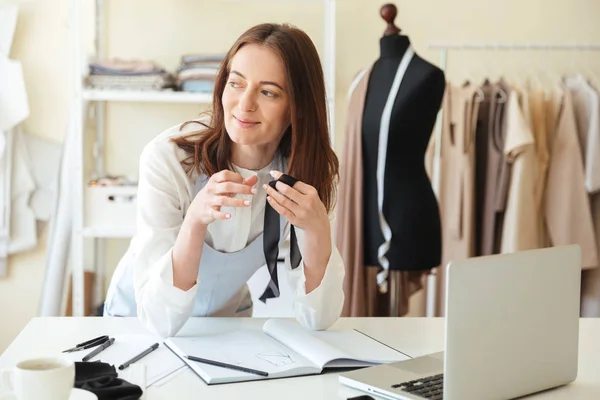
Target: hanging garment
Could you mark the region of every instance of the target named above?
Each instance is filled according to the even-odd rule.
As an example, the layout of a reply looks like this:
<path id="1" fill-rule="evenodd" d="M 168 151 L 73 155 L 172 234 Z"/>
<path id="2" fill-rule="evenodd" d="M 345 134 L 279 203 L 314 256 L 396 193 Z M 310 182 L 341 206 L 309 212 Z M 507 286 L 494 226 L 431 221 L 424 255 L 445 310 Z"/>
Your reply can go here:
<path id="1" fill-rule="evenodd" d="M 61 151 L 57 177 L 53 186 L 53 197 L 51 215 L 46 246 L 46 262 L 39 308 L 39 316 L 57 316 L 61 315 L 65 278 L 67 273 L 69 260 L 69 253 L 72 235 L 73 211 L 74 206 L 73 201 L 75 194 L 73 190 L 74 169 L 75 161 L 72 156 L 78 152 L 74 148 L 76 141 L 74 136 L 77 132 L 77 113 L 85 112 L 72 105 L 70 111 Z"/>
<path id="2" fill-rule="evenodd" d="M 528 94 L 530 117 L 530 125 L 534 138 L 538 174 L 535 184 L 535 204 L 537 215 L 539 238 L 539 243 L 540 247 L 547 247 L 548 243 L 546 228 L 544 221 L 544 195 L 546 184 L 549 156 L 544 103 L 544 91 L 529 86 L 525 89 Z"/>
<path id="3" fill-rule="evenodd" d="M 553 92 L 546 107 L 549 118 L 556 117 L 548 126 L 550 159 L 546 187 L 544 212 L 551 246 L 571 244 L 580 244 L 582 251 L 582 262 L 583 268 L 595 268 L 598 264 L 598 257 L 589 199 L 585 184 L 585 176 L 578 135 L 571 93 L 562 83 Z"/>
<path id="4" fill-rule="evenodd" d="M 53 196 L 53 186 L 56 180 L 58 170 L 60 151 L 60 146 L 52 141 L 24 133 L 21 129 L 15 129 L 14 144 L 12 148 L 13 158 L 12 169 L 10 231 L 10 239 L 8 249 L 8 255 L 33 250 L 38 244 L 38 229 L 43 222 L 49 221 L 51 214 L 51 207 Z"/>
<path id="5" fill-rule="evenodd" d="M 500 253 L 510 253 L 525 250 L 539 248 L 540 240 L 538 214 L 535 201 L 536 184 L 538 176 L 534 137 L 520 104 L 520 93 L 516 88 L 512 88 L 509 93 L 504 117 L 506 133 L 504 147 L 504 156 L 510 167 L 510 174 L 505 213 L 502 228 L 501 246 Z M 521 100 L 528 105 L 528 98 L 524 95 Z"/>
<path id="6" fill-rule="evenodd" d="M 600 268 L 592 268 L 582 270 L 581 305 L 581 317 L 587 317 L 600 318 Z M 592 212 L 592 216 L 594 224 L 596 241 L 596 248 L 600 250 L 600 193 L 596 193 L 590 197 Z"/>
<path id="7" fill-rule="evenodd" d="M 505 110 L 510 90 L 505 81 L 501 80 L 497 83 L 492 84 L 490 104 L 489 129 L 487 160 L 485 182 L 485 194 L 483 206 L 482 226 L 481 230 L 482 234 L 480 254 L 485 255 L 496 254 L 500 252 L 502 229 L 507 200 L 510 175 L 510 167 L 504 155 L 506 131 Z"/>
<path id="8" fill-rule="evenodd" d="M 36 218 L 34 212 L 30 206 L 30 200 L 32 195 L 36 188 L 34 179 L 31 172 L 29 159 L 25 145 L 25 140 L 22 133 L 18 132 L 14 137 L 11 195 L 11 212 L 10 235 L 8 250 L 8 254 L 13 254 L 33 250 L 37 245 L 37 233 Z"/>
<path id="9" fill-rule="evenodd" d="M 13 141 L 15 128 L 4 133 L 0 129 L 0 137 L 4 138 L 5 150 L 0 153 L 0 231 L 0 278 L 8 276 L 8 250 L 10 239 L 11 206 L 12 202 L 12 182 L 13 158 Z"/>
<path id="10" fill-rule="evenodd" d="M 582 270 L 581 295 L 580 313 L 581 317 L 592 318 L 600 318 L 600 268 L 594 268 L 592 269 L 586 269 Z M 596 220 L 596 229 L 595 231 L 596 237 L 600 237 L 600 232 L 598 220 Z M 593 208 L 597 211 L 600 210 L 600 202 L 597 201 Z M 600 242 L 596 244 L 600 245 Z"/>
<path id="11" fill-rule="evenodd" d="M 21 63 L 17 61 L 9 59 L 6 55 L 0 52 L 0 76 L 2 80 L 2 87 L 0 87 L 0 130 L 5 132 L 11 129 L 23 121 L 28 116 L 30 111 Z M 4 140 L 0 145 L 0 149 L 4 149 Z"/>
<path id="12" fill-rule="evenodd" d="M 48 222 L 52 214 L 52 204 L 60 163 L 61 144 L 52 140 L 23 132 L 22 137 L 28 164 L 28 168 L 33 179 L 35 187 L 28 204 L 38 222 Z"/>
<path id="13" fill-rule="evenodd" d="M 477 87 L 473 85 L 463 86 L 456 86 L 447 82 L 443 105 L 441 148 L 440 161 L 440 186 L 439 199 L 442 222 L 442 240 L 443 248 L 441 265 L 446 266 L 449 261 L 465 259 L 474 256 L 475 252 L 474 243 L 474 201 L 475 135 L 479 104 L 476 100 Z M 445 301 L 445 268 L 439 268 L 437 274 L 437 314 L 443 317 Z"/>
<path id="14" fill-rule="evenodd" d="M 363 176 L 362 167 L 363 163 L 362 154 L 362 116 L 371 68 L 361 71 L 351 85 L 349 96 L 344 146 L 340 160 L 340 178 L 334 230 L 335 234 L 335 243 L 341 254 L 345 267 L 344 290 L 345 298 L 342 316 L 347 317 L 377 316 L 372 313 L 382 309 L 378 306 L 387 300 L 387 296 L 379 296 L 377 286 L 367 287 L 374 284 L 373 278 L 380 270 L 376 268 L 370 268 L 364 265 L 363 234 Z M 422 271 L 400 271 L 400 279 L 409 290 L 402 293 L 402 304 L 406 304 L 411 295 L 422 288 L 422 277 L 427 273 Z"/>
<path id="15" fill-rule="evenodd" d="M 588 193 L 594 193 L 600 191 L 600 123 L 599 118 L 600 109 L 598 93 L 591 87 L 582 75 L 578 75 L 574 77 L 566 77 L 564 83 L 572 95 L 574 112 L 576 120 L 577 131 L 579 136 L 579 143 L 585 168 L 585 185 Z"/>
<path id="16" fill-rule="evenodd" d="M 18 6 L 15 5 L 11 6 L 0 6 L 0 54 L 7 56 L 10 54 L 16 26 L 18 17 Z"/>
<path id="17" fill-rule="evenodd" d="M 0 88 L 0 188 L 3 192 L 0 196 L 0 206 L 2 217 L 0 228 L 0 278 L 7 275 L 7 256 L 10 252 L 14 252 L 15 246 L 12 247 L 13 251 L 9 250 L 11 236 L 15 237 L 15 231 L 23 227 L 20 223 L 17 228 L 11 227 L 12 203 L 15 201 L 20 204 L 18 214 L 24 213 L 26 199 L 22 198 L 15 199 L 11 191 L 12 184 L 11 180 L 14 173 L 13 161 L 19 163 L 22 158 L 13 157 L 12 150 L 13 146 L 12 141 L 14 134 L 13 129 L 29 115 L 29 108 L 26 90 L 21 65 L 18 61 L 10 60 L 6 54 L 0 51 L 0 80 L 2 84 Z M 17 183 L 23 189 L 28 182 Z M 13 32 L 5 31 L 2 36 L 7 36 Z M 21 220 L 26 219 L 28 215 L 24 215 Z M 18 173 L 23 170 L 20 166 Z M 4 19 L 11 17 L 5 15 Z"/>
<path id="18" fill-rule="evenodd" d="M 574 109 L 582 153 L 582 157 L 585 161 L 585 174 L 586 188 L 590 196 L 590 203 L 597 244 L 596 249 L 600 248 L 600 128 L 599 120 L 600 108 L 598 92 L 580 75 L 565 78 L 565 84 L 569 89 L 573 97 Z M 582 271 L 581 317 L 600 317 L 600 267 Z"/>
<path id="19" fill-rule="evenodd" d="M 475 144 L 476 147 L 475 156 L 475 222 L 474 232 L 475 236 L 475 256 L 481 255 L 482 248 L 484 207 L 486 194 L 486 181 L 487 169 L 491 123 L 491 102 L 493 87 L 489 80 L 486 80 L 480 88 L 484 98 L 480 99 L 477 121 Z"/>

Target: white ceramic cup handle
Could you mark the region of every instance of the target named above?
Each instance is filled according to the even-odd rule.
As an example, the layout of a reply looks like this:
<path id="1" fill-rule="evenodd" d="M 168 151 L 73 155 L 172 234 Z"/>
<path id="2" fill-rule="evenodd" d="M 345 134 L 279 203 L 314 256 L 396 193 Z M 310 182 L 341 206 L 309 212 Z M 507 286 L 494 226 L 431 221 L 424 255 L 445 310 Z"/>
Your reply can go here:
<path id="1" fill-rule="evenodd" d="M 8 368 L 6 369 L 0 370 L 0 393 L 14 391 L 14 383 L 13 385 L 14 374 L 16 370 L 16 368 Z"/>

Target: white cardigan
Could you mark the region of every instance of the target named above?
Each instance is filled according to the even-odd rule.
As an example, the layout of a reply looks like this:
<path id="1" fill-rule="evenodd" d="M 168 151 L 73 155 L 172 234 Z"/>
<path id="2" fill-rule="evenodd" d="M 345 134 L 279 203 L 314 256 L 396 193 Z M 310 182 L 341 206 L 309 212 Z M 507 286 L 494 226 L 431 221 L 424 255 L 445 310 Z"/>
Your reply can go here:
<path id="1" fill-rule="evenodd" d="M 197 285 L 186 291 L 173 287 L 172 261 L 171 252 L 182 222 L 195 193 L 196 174 L 188 175 L 179 162 L 188 155 L 169 140 L 174 137 L 201 128 L 199 124 L 189 124 L 181 133 L 178 125 L 168 129 L 153 139 L 144 149 L 140 158 L 138 198 L 137 231 L 131 242 L 130 252 L 135 254 L 134 283 L 138 317 L 150 328 L 164 336 L 174 335 L 191 315 L 197 291 Z M 343 284 L 345 270 L 338 250 L 334 246 L 325 275 L 319 287 L 306 295 L 303 263 L 292 271 L 288 254 L 285 261 L 288 282 L 294 290 L 294 309 L 297 320 L 307 329 L 325 329 L 332 325 L 340 315 L 344 299 Z M 262 186 L 273 178 L 269 177 L 270 165 L 259 171 L 253 171 L 235 168 L 242 176 L 258 175 L 259 181 L 255 187 L 259 192 L 253 197 L 251 207 L 226 210 L 233 214 L 230 220 L 213 222 L 207 229 L 206 243 L 217 251 L 227 253 L 240 251 L 262 233 L 266 194 Z M 304 231 L 296 229 L 299 247 L 302 254 L 311 249 L 304 249 Z M 284 237 L 289 233 L 289 224 L 285 225 Z M 236 276 L 231 276 L 231 284 L 241 284 L 235 281 Z M 200 279 L 202 279 L 202 265 L 200 265 Z"/>

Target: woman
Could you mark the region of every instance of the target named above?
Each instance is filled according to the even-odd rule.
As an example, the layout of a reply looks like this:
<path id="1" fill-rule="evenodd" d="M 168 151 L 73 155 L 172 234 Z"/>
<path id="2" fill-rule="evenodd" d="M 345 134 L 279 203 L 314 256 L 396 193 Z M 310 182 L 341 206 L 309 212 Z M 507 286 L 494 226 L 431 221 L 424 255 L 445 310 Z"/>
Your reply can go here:
<path id="1" fill-rule="evenodd" d="M 269 258 L 271 266 L 276 264 L 272 250 L 291 233 L 291 250 L 285 261 L 287 279 L 294 292 L 294 312 L 299 323 L 308 329 L 326 329 L 339 318 L 344 298 L 343 291 L 344 265 L 331 237 L 331 220 L 339 162 L 330 146 L 327 122 L 325 84 L 317 51 L 306 33 L 287 25 L 263 24 L 251 28 L 240 37 L 228 53 L 216 78 L 211 119 L 192 121 L 166 130 L 147 145 L 141 155 L 138 194 L 137 232 L 113 276 L 105 307 L 105 315 L 137 315 L 146 326 L 165 337 L 175 335 L 190 316 L 252 316 L 252 302 L 246 282 Z M 279 296 L 276 269 L 262 299 Z M 275 215 L 274 228 L 262 233 L 268 215 Z"/>

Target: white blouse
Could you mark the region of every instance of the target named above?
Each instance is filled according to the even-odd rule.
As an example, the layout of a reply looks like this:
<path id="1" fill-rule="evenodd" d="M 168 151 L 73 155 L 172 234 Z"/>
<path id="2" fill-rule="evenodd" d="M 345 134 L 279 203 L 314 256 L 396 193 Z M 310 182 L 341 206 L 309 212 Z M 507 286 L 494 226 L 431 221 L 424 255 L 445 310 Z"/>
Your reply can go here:
<path id="1" fill-rule="evenodd" d="M 172 250 L 184 217 L 193 199 L 197 173 L 187 174 L 179 162 L 188 155 L 169 139 L 202 128 L 197 124 L 189 124 L 181 132 L 178 125 L 168 129 L 153 139 L 144 149 L 140 158 L 138 196 L 137 230 L 129 249 L 134 255 L 134 284 L 138 316 L 146 326 L 165 337 L 175 335 L 191 315 L 197 290 L 197 284 L 186 291 L 173 287 Z M 285 259 L 286 274 L 290 286 L 294 291 L 294 312 L 299 323 L 306 328 L 315 330 L 326 329 L 334 323 L 340 315 L 344 302 L 343 283 L 345 269 L 339 252 L 332 239 L 333 247 L 325 274 L 319 286 L 307 294 L 305 288 L 304 265 L 302 261 L 297 269 L 292 270 L 288 253 Z M 217 220 L 209 225 L 205 239 L 208 245 L 221 252 L 235 252 L 240 250 L 262 233 L 266 194 L 262 186 L 271 180 L 270 165 L 258 171 L 253 171 L 236 167 L 236 171 L 246 178 L 252 175 L 258 175 L 259 181 L 255 186 L 257 193 L 253 196 L 251 206 L 242 208 L 224 207 L 223 211 L 231 212 L 232 217 L 228 220 Z M 296 227 L 299 250 L 303 254 L 310 249 L 305 249 L 304 232 Z M 283 234 L 288 235 L 290 227 L 288 223 Z M 200 280 L 202 275 L 202 265 L 200 265 Z M 237 278 L 231 275 L 232 283 Z"/>
<path id="2" fill-rule="evenodd" d="M 593 194 L 600 191 L 600 105 L 598 93 L 589 84 L 582 75 L 573 76 L 565 78 L 565 84 L 571 91 L 573 97 L 574 109 L 579 137 L 579 141 L 585 166 L 585 183 L 588 193 Z"/>

